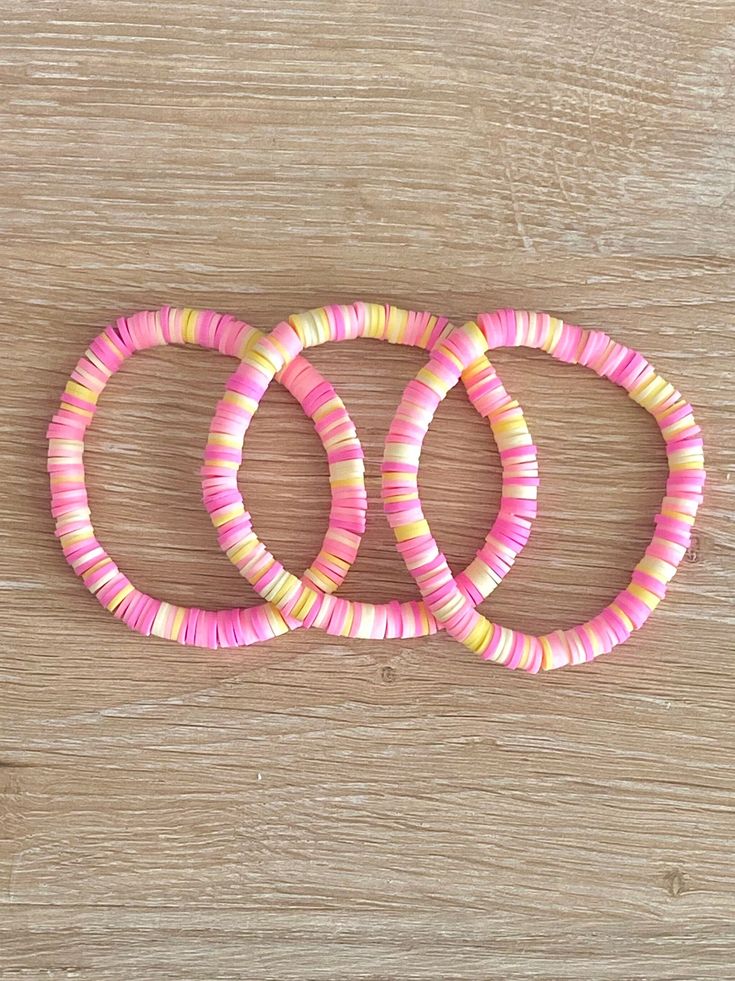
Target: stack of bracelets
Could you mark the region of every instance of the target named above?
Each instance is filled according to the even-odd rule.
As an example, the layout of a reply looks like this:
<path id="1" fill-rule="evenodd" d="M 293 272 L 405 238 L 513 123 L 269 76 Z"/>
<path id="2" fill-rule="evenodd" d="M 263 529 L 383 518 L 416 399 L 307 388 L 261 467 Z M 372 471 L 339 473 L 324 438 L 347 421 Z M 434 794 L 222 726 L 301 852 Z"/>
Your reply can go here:
<path id="1" fill-rule="evenodd" d="M 359 302 L 321 308 L 289 317 L 268 333 L 211 310 L 165 308 L 121 318 L 95 338 L 74 369 L 48 430 L 52 514 L 65 559 L 103 606 L 135 631 L 205 648 L 248 646 L 302 626 L 318 628 L 336 636 L 379 639 L 423 637 L 442 629 L 485 659 L 532 673 L 591 660 L 624 642 L 658 605 L 688 546 L 705 479 L 702 438 L 689 404 L 642 356 L 598 331 L 572 326 L 546 314 L 501 309 L 456 328 L 443 317 Z M 562 361 L 585 366 L 618 385 L 655 417 L 666 445 L 669 477 L 652 539 L 626 587 L 595 618 L 571 628 L 535 637 L 491 622 L 476 609 L 507 574 L 530 535 L 539 484 L 536 450 L 519 404 L 509 396 L 485 354 L 489 349 L 522 345 L 543 350 Z M 255 607 L 212 611 L 175 605 L 142 592 L 127 578 L 97 540 L 91 520 L 83 460 L 85 434 L 109 378 L 133 352 L 167 344 L 192 344 L 212 349 L 239 359 L 211 423 L 202 470 L 203 499 L 224 551 L 265 602 Z M 367 505 L 363 454 L 355 427 L 335 390 L 301 354 L 305 347 L 362 337 L 425 348 L 429 360 L 407 386 L 387 436 L 382 467 L 383 504 L 399 550 L 423 598 L 382 604 L 346 600 L 335 594 L 356 557 L 365 526 Z M 314 425 L 327 454 L 331 495 L 330 521 L 318 556 L 300 578 L 286 569 L 257 537 L 237 483 L 245 433 L 273 377 L 297 399 Z M 500 510 L 474 560 L 455 578 L 432 535 L 418 495 L 418 468 L 423 441 L 437 407 L 461 377 L 473 407 L 489 421 L 503 467 Z"/>

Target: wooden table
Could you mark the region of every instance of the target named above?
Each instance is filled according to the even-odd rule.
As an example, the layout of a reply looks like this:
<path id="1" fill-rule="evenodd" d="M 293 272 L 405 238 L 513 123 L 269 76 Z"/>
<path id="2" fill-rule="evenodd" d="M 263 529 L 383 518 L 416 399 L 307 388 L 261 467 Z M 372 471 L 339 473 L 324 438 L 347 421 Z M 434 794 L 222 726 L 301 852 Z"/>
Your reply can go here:
<path id="1" fill-rule="evenodd" d="M 735 5 L 731 2 L 407 2 L 352 0 L 271 4 L 0 0 L 1 40 L 2 547 L 0 785 L 0 968 L 2 979 L 690 979 L 735 977 L 733 531 L 733 314 L 735 307 Z M 44 432 L 66 378 L 91 337 L 120 314 L 167 303 L 229 310 L 265 329 L 296 309 L 359 298 L 439 311 L 459 321 L 498 305 L 546 310 L 637 347 L 690 398 L 705 432 L 709 485 L 695 540 L 662 608 L 625 648 L 588 666 L 533 678 L 486 665 L 446 637 L 379 644 L 298 631 L 265 646 L 223 654 L 133 635 L 102 610 L 65 565 L 49 518 Z M 665 454 L 654 422 L 615 387 L 537 352 L 499 351 L 495 363 L 526 411 L 543 467 L 539 514 L 528 549 L 483 611 L 512 626 L 541 632 L 591 616 L 623 586 L 648 539 L 665 481 Z M 255 596 L 220 552 L 200 500 L 198 469 L 210 417 L 233 363 L 209 352 L 166 348 L 135 357 L 111 382 L 89 438 L 88 473 L 99 537 L 139 586 L 187 605 L 254 604 Z M 242 479 L 259 533 L 294 571 L 309 565 L 326 525 L 326 461 L 308 420 L 276 384 L 248 435 Z M 309 354 L 343 394 L 367 450 L 369 529 L 343 595 L 381 600 L 415 596 L 381 512 L 378 476 L 383 439 L 403 387 L 424 359 L 420 352 L 361 341 Z M 488 429 L 457 390 L 440 409 L 425 450 L 420 482 L 431 524 L 456 570 L 472 559 L 498 506 L 499 463 Z"/>

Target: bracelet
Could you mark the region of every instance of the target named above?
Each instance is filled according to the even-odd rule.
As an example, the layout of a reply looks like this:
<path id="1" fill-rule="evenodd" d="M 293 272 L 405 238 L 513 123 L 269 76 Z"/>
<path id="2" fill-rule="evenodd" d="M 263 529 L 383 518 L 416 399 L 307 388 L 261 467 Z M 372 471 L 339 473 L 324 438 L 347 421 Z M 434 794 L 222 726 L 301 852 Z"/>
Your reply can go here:
<path id="1" fill-rule="evenodd" d="M 146 636 L 152 634 L 192 646 L 212 648 L 247 645 L 272 638 L 301 624 L 282 615 L 275 606 L 265 603 L 252 608 L 209 611 L 172 604 L 146 594 L 133 585 L 99 543 L 94 532 L 85 481 L 83 458 L 85 434 L 95 415 L 98 399 L 109 379 L 134 352 L 166 344 L 194 344 L 240 358 L 263 336 L 256 328 L 210 310 L 175 309 L 166 307 L 156 312 L 143 312 L 118 320 L 94 339 L 74 370 L 47 432 L 52 512 L 56 522 L 56 532 L 68 563 L 102 605 L 134 630 Z M 304 358 L 296 358 L 279 378 L 313 420 L 328 454 L 332 495 L 330 527 L 318 556 L 306 575 L 319 580 L 329 556 L 339 553 L 339 564 L 329 568 L 333 589 L 341 583 L 356 555 L 364 528 L 367 504 L 362 450 L 355 429 L 335 391 Z M 349 493 L 341 486 L 341 471 L 348 461 L 351 478 Z M 219 417 L 227 418 L 224 408 Z M 236 397 L 247 400 L 243 392 Z"/>
<path id="2" fill-rule="evenodd" d="M 274 605 L 288 619 L 323 629 L 332 635 L 378 639 L 418 637 L 433 633 L 441 626 L 422 600 L 376 604 L 351 601 L 332 595 L 343 557 L 336 549 L 315 572 L 314 567 L 300 579 L 286 570 L 257 538 L 237 483 L 244 436 L 272 377 L 282 378 L 290 372 L 293 360 L 306 347 L 332 341 L 371 337 L 433 350 L 454 330 L 446 319 L 384 305 L 359 303 L 348 306 L 334 305 L 291 316 L 267 335 L 260 335 L 243 355 L 242 361 L 227 383 L 226 397 L 219 404 L 211 426 L 202 469 L 203 500 L 213 520 L 221 547 L 262 597 Z M 535 514 L 538 479 L 536 452 L 518 403 L 511 400 L 488 360 L 481 353 L 464 367 L 463 380 L 474 407 L 489 420 L 498 446 L 503 472 L 501 507 L 493 525 L 475 559 L 456 580 L 458 591 L 471 608 L 485 598 L 509 571 L 517 555 L 527 541 Z M 338 478 L 351 490 L 358 484 L 351 460 L 345 460 Z M 407 421 L 407 439 L 418 422 L 414 419 Z M 400 498 L 394 502 L 402 514 L 409 513 Z M 339 544 L 339 537 L 333 533 L 330 541 Z"/>
<path id="3" fill-rule="evenodd" d="M 546 314 L 501 309 L 457 328 L 436 345 L 427 364 L 407 386 L 387 437 L 382 472 L 384 505 L 400 551 L 432 614 L 454 637 L 487 660 L 532 672 L 586 662 L 612 650 L 645 622 L 665 594 L 666 588 L 690 543 L 691 529 L 703 492 L 705 477 L 702 439 L 690 406 L 673 386 L 658 375 L 641 354 L 613 341 L 601 331 L 571 326 Z M 461 589 L 432 536 L 418 497 L 417 474 L 423 439 L 439 403 L 478 356 L 499 346 L 523 346 L 542 349 L 562 361 L 586 366 L 625 389 L 631 398 L 653 415 L 665 440 L 669 471 L 664 499 L 655 521 L 654 537 L 634 570 L 630 584 L 598 615 L 575 627 L 535 636 L 494 624 L 476 610 Z"/>

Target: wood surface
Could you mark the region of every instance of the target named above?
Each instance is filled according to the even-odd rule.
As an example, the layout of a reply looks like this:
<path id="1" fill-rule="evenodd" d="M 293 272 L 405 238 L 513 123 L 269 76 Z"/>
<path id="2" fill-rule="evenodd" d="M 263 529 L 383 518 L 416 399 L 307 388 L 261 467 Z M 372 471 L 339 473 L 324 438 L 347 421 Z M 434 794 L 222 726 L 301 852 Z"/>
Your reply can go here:
<path id="1" fill-rule="evenodd" d="M 733 398 L 735 283 L 735 3 L 706 0 L 480 2 L 353 0 L 284 3 L 0 0 L 0 217 L 2 529 L 0 584 L 0 976 L 4 979 L 658 979 L 735 978 L 735 735 Z M 499 305 L 546 310 L 637 347 L 691 399 L 705 434 L 709 482 L 693 545 L 661 609 L 624 648 L 584 668 L 531 677 L 491 667 L 445 637 L 378 644 L 298 631 L 260 648 L 210 653 L 132 634 L 101 609 L 63 562 L 49 518 L 44 432 L 66 378 L 90 339 L 117 315 L 166 303 L 226 309 L 266 329 L 295 309 L 360 298 L 443 312 L 458 321 Z M 516 568 L 482 609 L 508 625 L 538 632 L 590 617 L 624 585 L 649 536 L 666 475 L 663 446 L 652 419 L 605 381 L 536 353 L 502 350 L 495 359 L 508 388 L 521 400 L 541 455 L 540 516 Z M 198 469 L 210 416 L 233 363 L 210 352 L 166 348 L 134 357 L 110 383 L 88 441 L 87 465 L 96 530 L 122 568 L 143 588 L 179 602 L 211 606 L 257 602 L 219 550 L 200 500 Z M 274 384 L 248 435 L 241 481 L 261 536 L 295 572 L 310 563 L 325 527 L 328 499 L 324 453 L 299 408 Z M 316 350 L 310 356 L 344 395 L 366 449 L 371 506 L 368 531 L 343 595 L 381 600 L 415 595 L 381 512 L 378 478 L 383 439 L 403 387 L 422 362 L 422 353 L 364 341 Z M 499 464 L 489 430 L 457 389 L 440 409 L 425 450 L 420 484 L 433 530 L 457 570 L 470 560 L 498 506 Z"/>

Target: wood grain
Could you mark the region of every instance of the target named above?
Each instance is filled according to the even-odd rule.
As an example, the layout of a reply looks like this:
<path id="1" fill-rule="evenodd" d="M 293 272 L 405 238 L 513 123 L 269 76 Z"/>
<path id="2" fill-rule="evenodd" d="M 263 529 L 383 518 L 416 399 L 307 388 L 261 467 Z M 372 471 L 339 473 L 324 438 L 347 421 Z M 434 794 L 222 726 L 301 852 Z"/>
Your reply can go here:
<path id="1" fill-rule="evenodd" d="M 0 0 L 2 387 L 0 842 L 0 975 L 4 979 L 694 979 L 735 977 L 733 583 L 733 314 L 735 310 L 735 3 L 709 0 L 475 2 L 330 0 L 265 3 Z M 547 310 L 636 346 L 691 399 L 705 431 L 709 484 L 695 541 L 663 607 L 624 649 L 588 667 L 531 679 L 490 667 L 444 637 L 377 645 L 299 631 L 259 649 L 210 654 L 132 635 L 101 610 L 63 563 L 48 513 L 44 431 L 66 377 L 91 337 L 116 315 L 165 302 L 225 309 L 266 328 L 293 310 L 356 297 L 436 310 L 459 320 L 502 304 Z M 648 537 L 665 478 L 664 451 L 651 419 L 609 384 L 537 353 L 501 351 L 495 359 L 510 390 L 522 401 L 541 456 L 540 518 L 515 570 L 482 609 L 509 625 L 540 631 L 589 616 L 624 584 Z M 209 418 L 232 364 L 210 353 L 175 349 L 136 356 L 109 385 L 89 439 L 88 470 L 97 531 L 121 565 L 142 587 L 184 603 L 254 604 L 254 595 L 217 550 L 196 477 Z M 248 436 L 241 480 L 261 535 L 294 570 L 308 565 L 326 524 L 326 464 L 313 431 L 286 393 L 274 385 Z M 380 511 L 378 473 L 384 435 L 404 384 L 422 362 L 417 352 L 360 341 L 310 354 L 344 396 L 366 447 L 371 508 L 367 536 L 343 593 L 380 600 L 414 595 Z M 499 462 L 488 431 L 458 390 L 442 406 L 428 440 L 420 482 L 432 526 L 456 569 L 471 559 L 498 504 Z"/>

